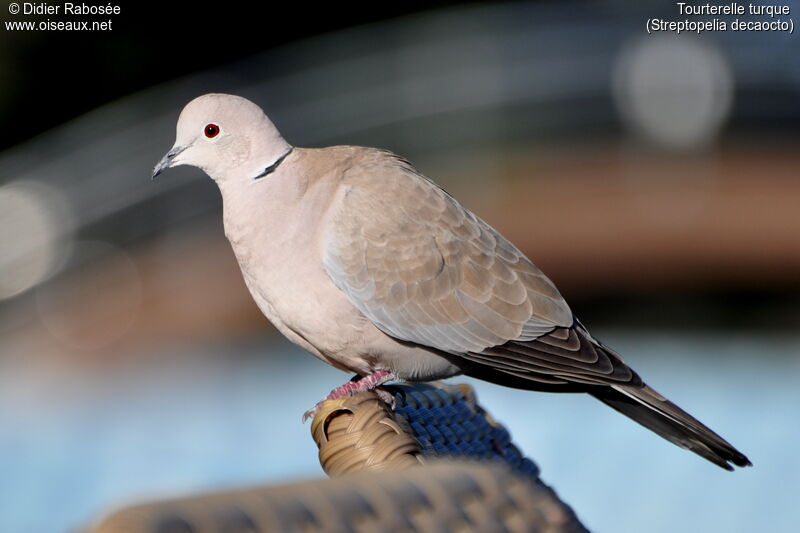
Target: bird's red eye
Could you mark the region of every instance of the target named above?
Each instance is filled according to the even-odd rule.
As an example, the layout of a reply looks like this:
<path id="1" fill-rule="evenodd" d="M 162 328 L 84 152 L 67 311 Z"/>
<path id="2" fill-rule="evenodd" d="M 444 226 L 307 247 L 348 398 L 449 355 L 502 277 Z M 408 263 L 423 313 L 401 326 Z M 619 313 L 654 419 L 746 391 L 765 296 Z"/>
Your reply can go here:
<path id="1" fill-rule="evenodd" d="M 205 127 L 204 132 L 206 137 L 208 138 L 212 138 L 216 137 L 219 133 L 220 129 L 218 125 L 211 123 L 213 124 L 207 124 Z"/>

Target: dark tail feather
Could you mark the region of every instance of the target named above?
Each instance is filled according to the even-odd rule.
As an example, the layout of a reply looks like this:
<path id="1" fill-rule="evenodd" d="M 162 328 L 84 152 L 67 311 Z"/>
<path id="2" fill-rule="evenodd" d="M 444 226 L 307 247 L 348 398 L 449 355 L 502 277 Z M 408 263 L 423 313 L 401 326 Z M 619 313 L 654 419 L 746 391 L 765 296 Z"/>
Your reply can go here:
<path id="1" fill-rule="evenodd" d="M 645 385 L 644 387 L 628 387 L 620 386 L 618 390 L 609 386 L 590 392 L 599 400 L 678 446 L 692 451 L 726 470 L 734 470 L 730 463 L 741 467 L 753 465 L 748 458 L 717 434 L 651 388 Z"/>

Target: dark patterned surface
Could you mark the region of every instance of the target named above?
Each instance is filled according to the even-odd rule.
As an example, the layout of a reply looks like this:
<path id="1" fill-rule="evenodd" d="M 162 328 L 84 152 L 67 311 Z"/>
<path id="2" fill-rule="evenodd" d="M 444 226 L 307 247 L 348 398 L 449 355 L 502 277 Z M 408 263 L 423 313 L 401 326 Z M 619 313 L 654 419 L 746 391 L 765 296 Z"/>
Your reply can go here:
<path id="1" fill-rule="evenodd" d="M 397 385 L 395 398 L 397 402 L 394 412 L 408 423 L 426 455 L 459 457 L 463 456 L 481 459 L 497 460 L 506 463 L 515 471 L 538 479 L 539 469 L 535 463 L 524 456 L 512 442 L 509 432 L 501 425 L 487 418 L 485 411 L 459 387 L 453 386 L 444 387 L 424 384 Z"/>

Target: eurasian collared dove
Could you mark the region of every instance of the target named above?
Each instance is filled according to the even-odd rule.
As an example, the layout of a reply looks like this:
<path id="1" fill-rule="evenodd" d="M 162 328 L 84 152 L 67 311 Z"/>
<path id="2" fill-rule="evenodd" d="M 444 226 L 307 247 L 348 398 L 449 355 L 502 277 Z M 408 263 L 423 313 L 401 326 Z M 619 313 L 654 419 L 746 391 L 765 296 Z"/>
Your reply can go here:
<path id="1" fill-rule="evenodd" d="M 529 390 L 588 393 L 670 441 L 728 470 L 752 463 L 732 445 L 644 383 L 615 352 L 592 337 L 574 315 L 552 282 L 515 246 L 400 157 L 388 151 L 354 146 L 338 146 L 319 149 L 293 148 L 256 104 L 237 96 L 209 93 L 190 102 L 178 118 L 176 143 L 154 169 L 153 178 L 171 166 L 192 165 L 205 171 L 218 185 L 223 198 L 224 226 L 248 287 L 260 309 L 286 337 L 325 362 L 361 377 L 332 391 L 328 399 L 378 387 L 389 380 L 429 381 L 464 374 L 502 385 Z"/>

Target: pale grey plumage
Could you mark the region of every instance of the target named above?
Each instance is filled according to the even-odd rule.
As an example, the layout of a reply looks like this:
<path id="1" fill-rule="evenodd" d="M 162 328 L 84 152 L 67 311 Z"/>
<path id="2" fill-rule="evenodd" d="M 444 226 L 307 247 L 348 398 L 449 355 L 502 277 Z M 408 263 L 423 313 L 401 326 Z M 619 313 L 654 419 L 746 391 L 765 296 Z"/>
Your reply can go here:
<path id="1" fill-rule="evenodd" d="M 365 149 L 359 156 L 358 165 L 348 168 L 342 175 L 343 198 L 330 220 L 323 243 L 325 268 L 338 288 L 345 292 L 357 308 L 383 331 L 397 338 L 430 346 L 452 354 L 476 352 L 514 340 L 532 340 L 559 327 L 571 326 L 573 320 L 571 311 L 553 284 L 522 253 L 487 224 L 456 202 L 451 196 L 415 171 L 407 162 L 388 152 Z"/>
<path id="2" fill-rule="evenodd" d="M 465 373 L 493 382 L 533 390 L 587 392 L 659 434 L 725 468 L 750 464 L 746 457 L 705 426 L 644 384 L 617 354 L 594 339 L 576 319 L 552 282 L 516 247 L 401 158 L 384 150 L 348 146 L 319 149 L 291 148 L 256 104 L 235 96 L 214 94 L 201 96 L 188 104 L 179 118 L 176 144 L 153 172 L 182 163 L 202 167 L 218 184 L 223 196 L 225 230 L 239 262 L 246 283 L 261 311 L 291 340 L 328 363 L 363 376 L 385 370 L 404 380 L 432 380 Z M 219 135 L 202 135 L 210 124 L 219 127 Z"/>

